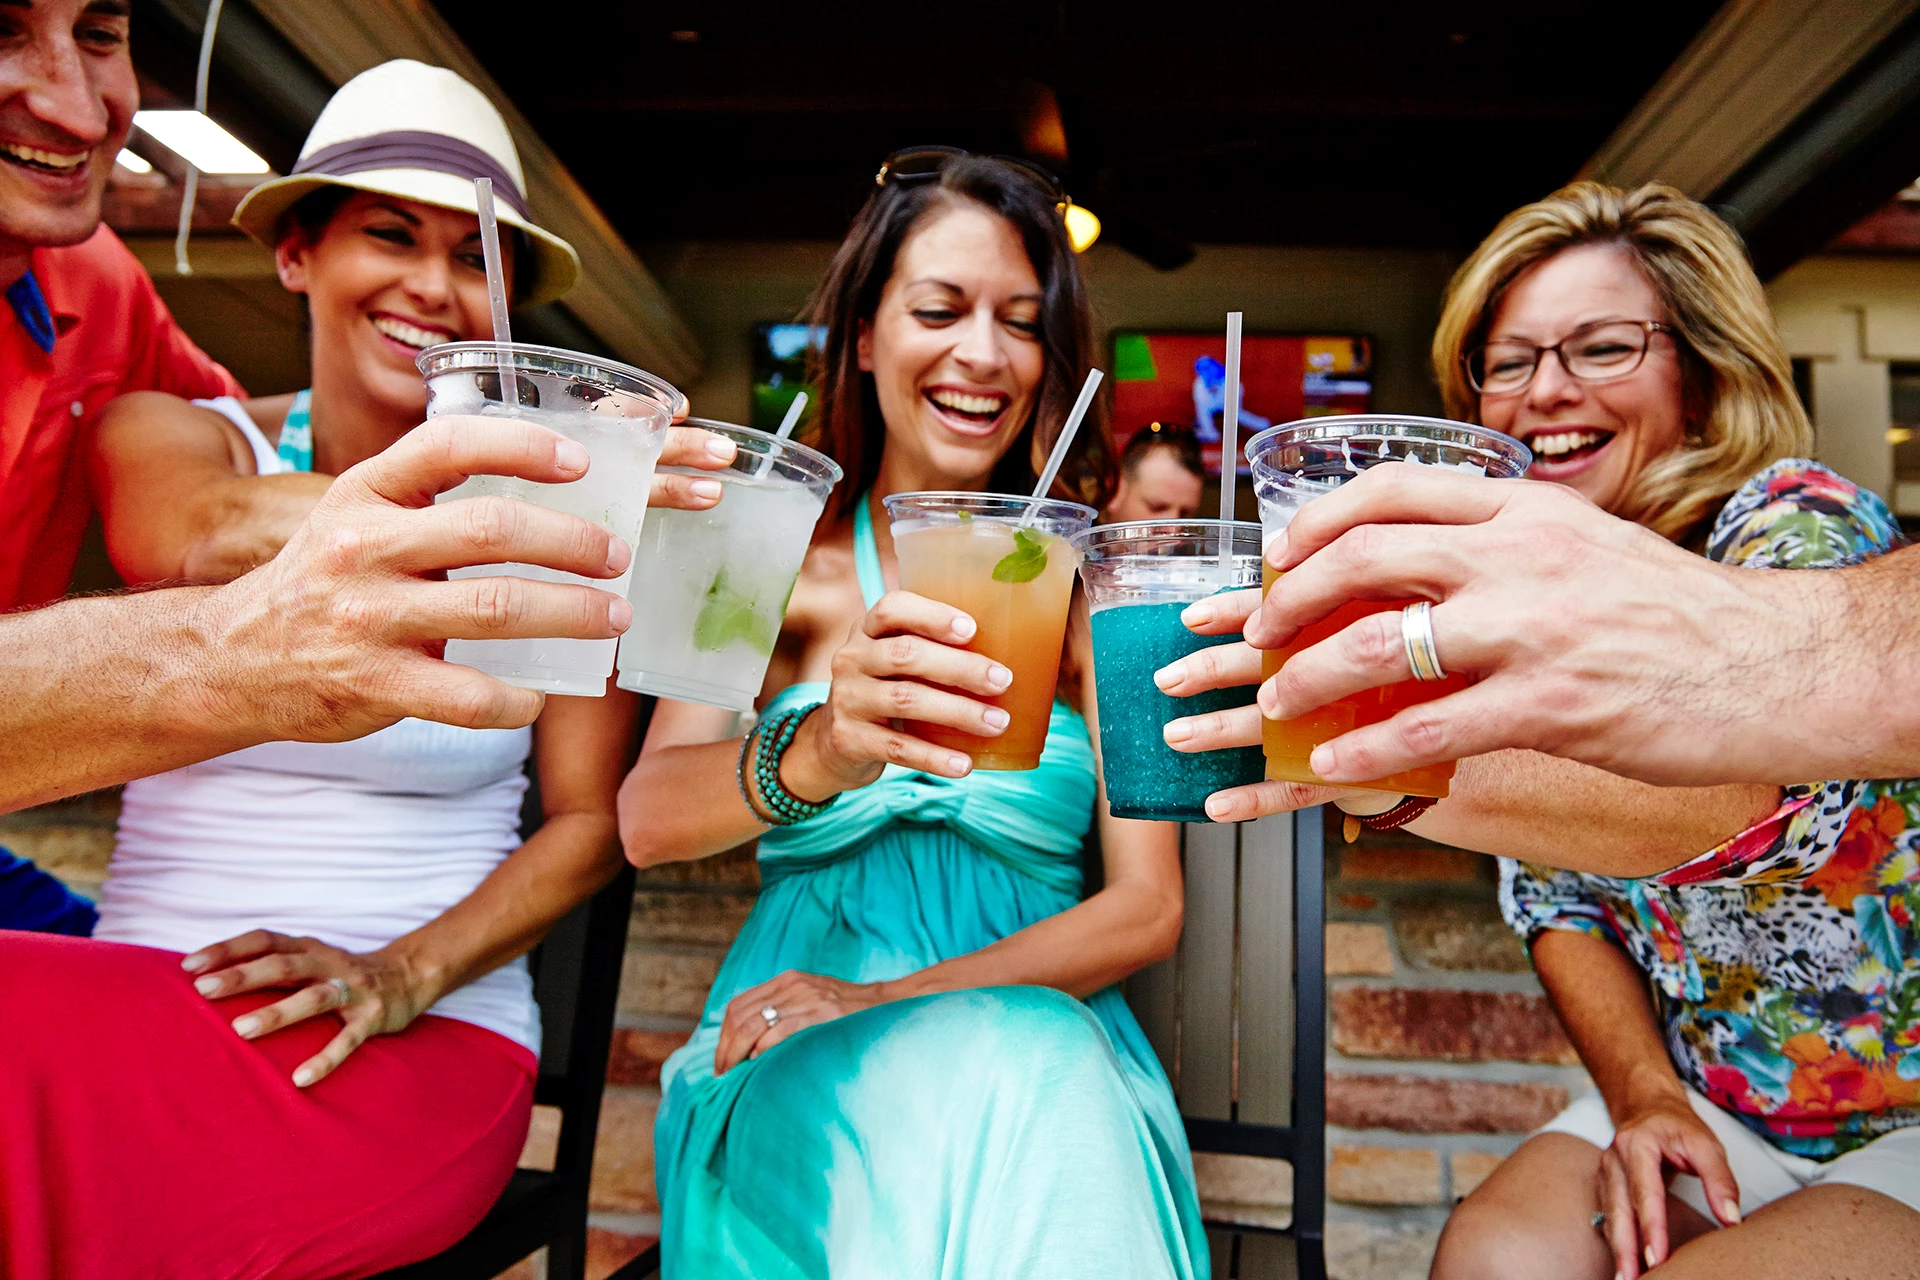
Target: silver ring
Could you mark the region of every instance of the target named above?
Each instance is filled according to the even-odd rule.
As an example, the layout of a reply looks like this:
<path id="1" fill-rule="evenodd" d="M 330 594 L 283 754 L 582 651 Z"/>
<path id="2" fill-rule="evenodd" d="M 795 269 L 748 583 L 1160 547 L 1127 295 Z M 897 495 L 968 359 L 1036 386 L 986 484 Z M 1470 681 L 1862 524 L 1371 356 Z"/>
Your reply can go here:
<path id="1" fill-rule="evenodd" d="M 337 977 L 328 979 L 328 985 L 332 986 L 338 993 L 338 998 L 335 1007 L 345 1007 L 350 1003 L 353 997 L 352 989 L 344 979 Z"/>
<path id="2" fill-rule="evenodd" d="M 1604 1234 L 1607 1214 L 1603 1211 L 1597 1210 L 1592 1213 L 1590 1221 L 1590 1227 L 1597 1232 Z"/>
<path id="3" fill-rule="evenodd" d="M 1401 624 L 1402 634 L 1412 675 L 1415 680 L 1427 682 L 1443 679 L 1446 675 L 1438 657 L 1431 617 L 1431 603 L 1423 600 L 1406 606 L 1401 612 Z"/>
<path id="4" fill-rule="evenodd" d="M 780 1015 L 777 1009 L 770 1004 L 765 1006 L 760 1010 L 760 1014 L 769 1029 L 773 1028 L 777 1023 Z"/>

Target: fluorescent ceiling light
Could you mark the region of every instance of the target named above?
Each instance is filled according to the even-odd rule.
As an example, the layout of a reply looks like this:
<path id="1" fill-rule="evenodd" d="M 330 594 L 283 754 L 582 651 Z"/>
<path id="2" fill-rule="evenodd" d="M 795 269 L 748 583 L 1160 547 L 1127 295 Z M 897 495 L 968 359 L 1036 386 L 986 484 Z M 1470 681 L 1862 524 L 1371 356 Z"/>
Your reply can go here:
<path id="1" fill-rule="evenodd" d="M 191 110 L 150 110 L 136 112 L 135 125 L 203 172 L 221 174 L 264 174 L 270 172 L 270 165 L 207 115 Z"/>
<path id="2" fill-rule="evenodd" d="M 127 149 L 122 148 L 116 156 L 116 163 L 134 173 L 139 174 L 144 174 L 152 172 L 152 165 L 143 158 Z"/>

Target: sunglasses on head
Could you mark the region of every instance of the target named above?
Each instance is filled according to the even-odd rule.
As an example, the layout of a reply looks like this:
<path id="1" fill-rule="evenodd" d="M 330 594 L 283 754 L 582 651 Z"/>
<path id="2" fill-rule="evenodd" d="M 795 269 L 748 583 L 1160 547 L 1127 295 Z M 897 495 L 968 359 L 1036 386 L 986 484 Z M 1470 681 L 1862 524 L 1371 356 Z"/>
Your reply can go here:
<path id="1" fill-rule="evenodd" d="M 961 148 L 935 145 L 904 148 L 887 156 L 876 174 L 875 184 L 881 186 L 937 180 L 945 167 L 956 159 L 983 158 L 1011 166 L 1032 178 L 1051 195 L 1062 210 L 1072 202 L 1059 178 L 1043 167 L 1026 159 L 1004 155 L 977 156 Z"/>

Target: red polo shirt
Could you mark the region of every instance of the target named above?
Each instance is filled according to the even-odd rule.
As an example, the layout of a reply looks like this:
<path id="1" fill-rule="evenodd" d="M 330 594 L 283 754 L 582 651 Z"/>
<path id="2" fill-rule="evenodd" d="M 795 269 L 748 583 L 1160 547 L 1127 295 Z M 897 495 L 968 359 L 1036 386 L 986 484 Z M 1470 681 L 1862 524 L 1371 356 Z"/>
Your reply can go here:
<path id="1" fill-rule="evenodd" d="M 135 257 L 105 225 L 81 245 L 34 251 L 32 269 L 52 315 L 57 335 L 51 355 L 34 342 L 9 306 L 0 305 L 0 610 L 44 603 L 65 594 L 92 506 L 84 474 L 82 435 L 103 406 L 118 395 L 140 390 L 159 390 L 190 398 L 246 394 L 232 376 L 204 353 L 178 327 Z"/>

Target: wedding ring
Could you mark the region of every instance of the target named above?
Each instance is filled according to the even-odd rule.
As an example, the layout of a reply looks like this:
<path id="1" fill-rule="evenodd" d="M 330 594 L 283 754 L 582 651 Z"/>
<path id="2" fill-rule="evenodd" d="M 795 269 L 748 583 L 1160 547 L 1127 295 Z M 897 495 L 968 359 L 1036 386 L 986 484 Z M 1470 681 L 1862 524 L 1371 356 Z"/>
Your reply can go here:
<path id="1" fill-rule="evenodd" d="M 1589 1226 L 1598 1233 L 1605 1234 L 1606 1215 L 1604 1211 L 1597 1210 L 1592 1213 Z"/>
<path id="2" fill-rule="evenodd" d="M 1402 609 L 1402 634 L 1413 678 L 1424 683 L 1443 679 L 1446 675 L 1438 657 L 1432 623 L 1430 602 L 1421 600 Z"/>
<path id="3" fill-rule="evenodd" d="M 780 1015 L 777 1009 L 769 1004 L 759 1011 L 768 1028 L 772 1028 L 777 1024 Z"/>
<path id="4" fill-rule="evenodd" d="M 328 979 L 328 984 L 336 990 L 338 995 L 335 1008 L 344 1007 L 351 1002 L 353 995 L 352 989 L 344 979 L 337 977 Z"/>

